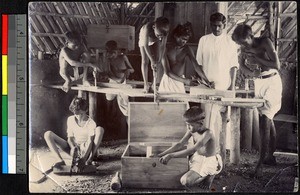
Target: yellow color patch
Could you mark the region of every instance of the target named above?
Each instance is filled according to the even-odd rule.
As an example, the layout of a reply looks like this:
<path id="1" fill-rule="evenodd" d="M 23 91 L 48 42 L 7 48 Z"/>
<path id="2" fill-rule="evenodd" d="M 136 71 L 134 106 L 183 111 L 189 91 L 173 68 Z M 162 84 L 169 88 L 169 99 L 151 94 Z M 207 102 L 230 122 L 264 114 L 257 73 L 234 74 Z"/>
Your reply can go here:
<path id="1" fill-rule="evenodd" d="M 7 90 L 8 86 L 8 68 L 7 59 L 7 55 L 2 55 L 2 95 L 7 95 L 8 89 Z"/>

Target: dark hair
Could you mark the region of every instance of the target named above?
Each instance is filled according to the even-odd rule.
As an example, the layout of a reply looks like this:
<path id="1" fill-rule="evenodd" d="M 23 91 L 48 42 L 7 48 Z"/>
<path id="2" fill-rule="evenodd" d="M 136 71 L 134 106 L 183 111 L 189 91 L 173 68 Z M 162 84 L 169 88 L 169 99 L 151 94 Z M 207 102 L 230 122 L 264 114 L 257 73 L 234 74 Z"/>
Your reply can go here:
<path id="1" fill-rule="evenodd" d="M 217 12 L 213 14 L 210 16 L 210 22 L 212 22 L 221 21 L 224 25 L 226 22 L 226 17 L 221 13 Z"/>
<path id="2" fill-rule="evenodd" d="M 250 26 L 245 24 L 241 24 L 237 26 L 233 32 L 232 36 L 232 40 L 236 42 L 238 42 L 242 40 L 246 39 L 247 36 L 252 36 L 253 34 L 252 35 L 252 30 Z"/>
<path id="3" fill-rule="evenodd" d="M 157 29 L 158 29 L 162 32 L 163 36 L 166 36 L 168 33 L 169 29 L 167 30 L 164 29 L 169 28 L 170 22 L 169 24 L 169 20 L 165 17 L 158 17 L 154 22 L 155 25 Z"/>
<path id="4" fill-rule="evenodd" d="M 80 110 L 87 111 L 88 107 L 87 101 L 84 99 L 80 97 L 75 96 L 70 104 L 69 109 L 72 113 L 73 112 L 76 110 Z"/>
<path id="5" fill-rule="evenodd" d="M 76 43 L 80 43 L 81 41 L 81 35 L 76 31 L 69 31 L 65 33 L 66 41 Z"/>
<path id="6" fill-rule="evenodd" d="M 196 122 L 205 118 L 205 112 L 198 106 L 194 106 L 190 108 L 184 113 L 184 115 L 183 116 L 186 122 Z"/>
<path id="7" fill-rule="evenodd" d="M 182 25 L 180 24 L 179 23 L 176 27 L 172 32 L 173 37 L 176 36 L 178 37 L 183 36 L 187 36 L 192 37 L 193 33 L 192 28 L 192 26 L 190 22 L 186 22 L 186 23 Z"/>
<path id="8" fill-rule="evenodd" d="M 108 41 L 107 41 L 105 45 L 107 51 L 111 52 L 112 51 L 117 50 L 118 46 L 116 41 L 112 40 Z"/>

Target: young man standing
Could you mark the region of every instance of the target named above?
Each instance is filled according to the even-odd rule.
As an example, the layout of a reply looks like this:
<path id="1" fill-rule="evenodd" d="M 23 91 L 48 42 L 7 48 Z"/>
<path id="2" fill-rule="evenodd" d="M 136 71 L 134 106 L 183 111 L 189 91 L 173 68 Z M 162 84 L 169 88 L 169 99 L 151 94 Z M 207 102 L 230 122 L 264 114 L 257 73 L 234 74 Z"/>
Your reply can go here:
<path id="1" fill-rule="evenodd" d="M 273 119 L 274 115 L 281 109 L 282 83 L 278 70 L 280 69 L 280 62 L 276 51 L 270 39 L 266 37 L 259 37 L 257 38 L 253 36 L 251 27 L 244 24 L 237 26 L 232 35 L 232 39 L 241 46 L 241 50 L 244 61 L 241 66 L 245 72 L 257 78 L 254 80 L 255 88 L 255 95 L 256 97 L 265 99 L 266 101 L 263 107 L 259 108 L 260 116 L 260 135 L 261 139 L 260 144 L 260 157 L 254 172 L 254 176 L 258 177 L 262 176 L 262 164 L 276 165 L 276 160 L 273 154 L 276 148 L 276 131 Z M 252 71 L 253 67 L 258 71 L 259 75 L 253 75 Z"/>
<path id="2" fill-rule="evenodd" d="M 236 74 L 236 71 L 239 66 L 238 61 L 237 49 L 237 45 L 232 41 L 231 37 L 227 35 L 225 27 L 226 27 L 226 17 L 222 14 L 217 12 L 210 16 L 210 25 L 212 33 L 202 36 L 199 41 L 196 57 L 198 64 L 203 66 L 203 70 L 208 80 L 212 82 L 212 86 L 216 89 L 221 90 L 229 90 L 233 89 L 236 84 L 232 82 Z M 216 139 L 216 143 L 217 151 L 221 150 L 220 149 L 219 144 L 219 137 L 220 129 L 222 129 L 222 123 L 221 112 L 224 113 L 226 112 L 226 107 L 221 106 L 212 104 L 205 104 L 203 105 L 206 115 L 205 126 L 213 131 Z"/>

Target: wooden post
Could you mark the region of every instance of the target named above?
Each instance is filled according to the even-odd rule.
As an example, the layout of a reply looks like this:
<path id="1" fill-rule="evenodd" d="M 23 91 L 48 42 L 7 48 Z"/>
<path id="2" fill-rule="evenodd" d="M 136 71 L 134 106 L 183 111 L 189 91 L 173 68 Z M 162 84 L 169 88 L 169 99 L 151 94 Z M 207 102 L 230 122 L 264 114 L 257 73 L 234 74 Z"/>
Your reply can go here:
<path id="1" fill-rule="evenodd" d="M 279 51 L 279 41 L 278 39 L 280 38 L 281 24 L 281 15 L 280 17 L 281 11 L 281 6 L 282 8 L 281 2 L 276 2 L 278 3 L 277 18 L 277 30 L 275 43 L 277 44 L 275 46 L 277 54 Z"/>
<path id="2" fill-rule="evenodd" d="M 218 3 L 217 4 L 217 11 L 221 13 L 227 18 L 228 12 L 228 2 L 220 2 Z"/>
<path id="3" fill-rule="evenodd" d="M 274 19 L 274 12 L 273 8 L 274 2 L 270 1 L 269 4 L 269 22 L 268 20 L 269 26 L 269 36 L 273 43 L 274 43 L 275 39 L 275 35 L 274 34 L 275 30 Z"/>
<path id="4" fill-rule="evenodd" d="M 240 108 L 236 107 L 232 107 L 231 112 L 231 121 L 230 119 L 231 125 L 231 138 L 230 155 L 230 163 L 234 164 L 238 164 L 240 160 Z"/>
<path id="5" fill-rule="evenodd" d="M 225 115 L 221 115 L 222 117 L 222 130 L 221 128 L 219 143 L 220 141 L 220 154 L 222 158 L 223 163 L 223 167 L 225 167 L 226 161 L 226 137 L 227 121 L 227 117 Z"/>
<path id="6" fill-rule="evenodd" d="M 240 128 L 241 138 L 240 142 L 242 150 L 243 149 L 251 150 L 252 148 L 252 135 L 253 113 L 253 109 L 250 109 L 242 108 L 241 111 Z"/>
<path id="7" fill-rule="evenodd" d="M 89 97 L 89 115 L 95 122 L 96 117 L 97 103 L 97 97 L 96 99 L 97 94 L 94 92 L 89 92 L 88 96 L 89 95 L 88 99 Z"/>
<path id="8" fill-rule="evenodd" d="M 159 17 L 163 16 L 164 4 L 163 2 L 156 2 L 155 5 L 155 19 Z"/>
<path id="9" fill-rule="evenodd" d="M 253 116 L 252 133 L 253 133 L 252 136 L 252 148 L 258 150 L 259 150 L 260 142 L 259 124 L 259 116 L 257 108 L 254 108 L 253 111 Z"/>
<path id="10" fill-rule="evenodd" d="M 120 8 L 120 13 L 121 11 L 120 18 L 121 25 L 124 25 L 125 23 L 125 4 L 126 3 L 122 2 Z"/>

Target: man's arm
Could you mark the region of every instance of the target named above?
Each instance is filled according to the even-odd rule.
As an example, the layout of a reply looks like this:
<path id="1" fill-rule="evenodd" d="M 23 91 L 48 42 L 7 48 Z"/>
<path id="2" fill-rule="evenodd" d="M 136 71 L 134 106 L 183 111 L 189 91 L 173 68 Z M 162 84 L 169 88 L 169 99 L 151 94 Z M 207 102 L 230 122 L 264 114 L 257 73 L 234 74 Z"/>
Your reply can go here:
<path id="1" fill-rule="evenodd" d="M 235 83 L 236 81 L 237 67 L 235 66 L 230 69 L 231 83 L 228 89 L 229 90 L 235 90 Z"/>
<path id="2" fill-rule="evenodd" d="M 89 136 L 88 140 L 87 141 L 87 145 L 88 145 L 87 149 L 85 153 L 78 161 L 78 169 L 81 170 L 83 169 L 88 158 L 91 153 L 93 144 L 93 141 L 95 136 Z"/>
<path id="3" fill-rule="evenodd" d="M 177 151 L 183 148 L 184 146 L 188 141 L 191 136 L 190 132 L 187 131 L 181 140 L 177 143 L 163 152 L 157 155 L 160 157 L 173 152 L 176 151 Z"/>
<path id="4" fill-rule="evenodd" d="M 183 150 L 176 152 L 170 153 L 166 155 L 165 155 L 159 159 L 160 162 L 166 165 L 171 158 L 184 157 L 188 156 L 195 153 L 198 149 L 206 145 L 207 142 L 211 139 L 212 135 L 211 133 L 207 131 L 207 132 L 204 133 L 204 135 L 203 139 L 197 141 L 195 145 L 193 147 Z"/>
<path id="5" fill-rule="evenodd" d="M 191 85 L 191 80 L 189 79 L 187 79 L 180 77 L 172 72 L 170 68 L 169 61 L 167 56 L 166 53 L 162 60 L 162 64 L 164 71 L 165 74 L 171 78 L 178 81 L 183 83 L 187 85 Z"/>
<path id="6" fill-rule="evenodd" d="M 84 63 L 71 59 L 71 58 L 65 50 L 66 49 L 62 49 L 61 53 L 63 58 L 64 58 L 64 60 L 68 62 L 71 66 L 80 67 L 90 67 L 100 69 L 97 66 L 91 63 Z"/>
<path id="7" fill-rule="evenodd" d="M 203 66 L 198 64 L 198 63 L 194 54 L 191 48 L 189 46 L 188 48 L 188 55 L 192 63 L 195 70 L 200 77 L 208 84 L 210 83 L 203 70 Z"/>
<path id="8" fill-rule="evenodd" d="M 149 40 L 149 36 L 148 27 L 149 23 L 146 24 L 146 25 L 141 28 L 145 28 L 142 32 L 145 34 L 141 36 L 145 37 L 144 38 L 142 44 L 148 57 L 149 57 L 151 64 L 154 64 L 155 63 L 152 55 L 151 54 L 150 48 L 148 44 Z"/>
<path id="9" fill-rule="evenodd" d="M 124 57 L 124 61 L 127 68 L 127 70 L 128 68 L 130 72 L 133 73 L 134 71 L 134 70 L 127 56 L 125 54 Z"/>
<path id="10" fill-rule="evenodd" d="M 69 136 L 71 137 L 68 137 L 67 141 L 69 145 L 71 150 L 70 151 L 70 155 L 72 155 L 74 150 L 74 149 L 77 145 L 75 141 L 75 138 L 73 136 Z"/>

